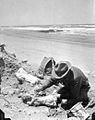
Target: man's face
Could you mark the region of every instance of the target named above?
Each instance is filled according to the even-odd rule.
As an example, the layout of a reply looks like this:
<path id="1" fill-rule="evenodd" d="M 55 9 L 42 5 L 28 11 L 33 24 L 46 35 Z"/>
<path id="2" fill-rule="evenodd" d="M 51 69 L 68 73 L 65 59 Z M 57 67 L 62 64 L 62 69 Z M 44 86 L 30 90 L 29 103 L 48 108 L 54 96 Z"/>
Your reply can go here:
<path id="1" fill-rule="evenodd" d="M 52 68 L 48 67 L 46 70 L 46 74 L 51 74 L 52 72 Z"/>

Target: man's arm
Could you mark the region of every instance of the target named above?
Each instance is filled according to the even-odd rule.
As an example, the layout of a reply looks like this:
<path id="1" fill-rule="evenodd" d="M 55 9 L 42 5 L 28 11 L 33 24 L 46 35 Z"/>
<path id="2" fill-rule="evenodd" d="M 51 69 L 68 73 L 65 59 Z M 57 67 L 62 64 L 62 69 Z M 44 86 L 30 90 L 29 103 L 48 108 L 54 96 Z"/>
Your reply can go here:
<path id="1" fill-rule="evenodd" d="M 54 84 L 57 86 L 56 90 L 53 91 L 57 93 L 64 87 L 64 85 L 60 83 L 56 83 L 58 84 Z"/>
<path id="2" fill-rule="evenodd" d="M 52 86 L 54 83 L 51 79 L 51 77 L 50 77 L 46 80 L 45 81 L 38 89 L 34 90 L 37 92 L 38 92 L 42 91 Z"/>

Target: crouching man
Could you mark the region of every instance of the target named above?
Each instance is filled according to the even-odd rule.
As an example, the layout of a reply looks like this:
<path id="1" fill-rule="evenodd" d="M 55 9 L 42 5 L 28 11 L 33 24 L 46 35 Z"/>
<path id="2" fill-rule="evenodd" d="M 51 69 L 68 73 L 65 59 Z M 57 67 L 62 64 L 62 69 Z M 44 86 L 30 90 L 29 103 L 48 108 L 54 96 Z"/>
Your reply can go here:
<path id="1" fill-rule="evenodd" d="M 90 86 L 88 80 L 88 79 L 80 69 L 76 67 L 72 66 L 71 65 L 68 61 L 61 61 L 55 65 L 54 66 L 53 71 L 52 69 L 52 73 L 48 80 L 44 83 L 42 83 L 44 84 L 35 90 L 37 92 L 39 92 L 45 90 L 47 88 L 51 87 L 53 85 L 58 85 L 59 87 L 59 89 L 57 91 L 58 94 L 60 95 L 59 100 L 64 101 L 63 104 L 64 109 L 69 109 L 78 102 L 82 102 L 82 104 L 84 107 L 88 104 L 89 100 L 88 96 L 88 92 L 90 88 Z"/>

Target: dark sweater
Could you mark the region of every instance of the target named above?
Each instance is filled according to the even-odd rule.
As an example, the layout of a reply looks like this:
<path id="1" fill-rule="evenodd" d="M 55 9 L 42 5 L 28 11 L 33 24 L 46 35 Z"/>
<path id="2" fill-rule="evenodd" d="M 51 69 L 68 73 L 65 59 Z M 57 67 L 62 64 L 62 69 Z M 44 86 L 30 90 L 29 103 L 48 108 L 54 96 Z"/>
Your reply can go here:
<path id="1" fill-rule="evenodd" d="M 88 79 L 80 69 L 76 67 L 72 66 L 70 70 L 66 76 L 60 79 L 56 79 L 52 76 L 39 88 L 40 92 L 42 90 L 44 90 L 49 87 L 53 85 L 56 85 L 60 83 L 63 85 L 64 85 L 64 89 L 66 89 L 71 97 L 72 99 L 73 97 L 73 99 L 78 97 L 80 93 L 81 90 L 85 89 L 90 88 L 90 86 L 88 80 Z"/>

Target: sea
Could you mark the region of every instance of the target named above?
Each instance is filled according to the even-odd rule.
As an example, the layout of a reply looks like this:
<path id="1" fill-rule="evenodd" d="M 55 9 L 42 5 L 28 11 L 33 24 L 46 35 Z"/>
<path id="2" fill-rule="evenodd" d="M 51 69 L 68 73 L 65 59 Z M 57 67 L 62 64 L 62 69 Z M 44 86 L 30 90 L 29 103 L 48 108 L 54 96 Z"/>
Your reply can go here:
<path id="1" fill-rule="evenodd" d="M 86 24 L 82 25 L 72 24 L 74 25 L 41 25 L 17 26 L 1 26 L 0 29 L 0 44 L 3 44 L 3 42 L 6 46 L 6 50 L 11 53 L 15 53 L 15 54 L 19 60 L 28 60 L 30 64 L 31 63 L 34 63 L 38 65 L 40 65 L 41 62 L 44 57 L 52 57 L 54 58 L 56 62 L 63 61 L 69 61 L 74 66 L 76 66 L 83 70 L 86 74 L 87 73 L 95 74 L 95 25 Z"/>

